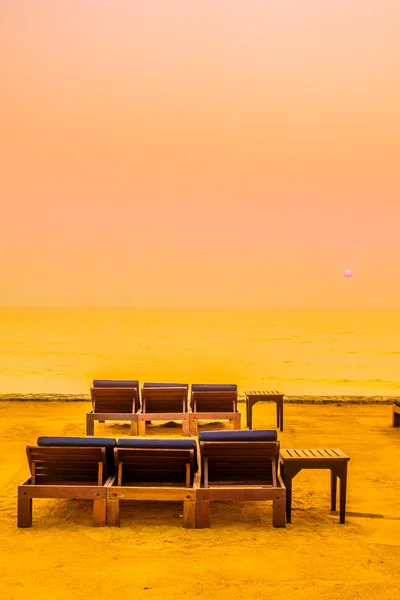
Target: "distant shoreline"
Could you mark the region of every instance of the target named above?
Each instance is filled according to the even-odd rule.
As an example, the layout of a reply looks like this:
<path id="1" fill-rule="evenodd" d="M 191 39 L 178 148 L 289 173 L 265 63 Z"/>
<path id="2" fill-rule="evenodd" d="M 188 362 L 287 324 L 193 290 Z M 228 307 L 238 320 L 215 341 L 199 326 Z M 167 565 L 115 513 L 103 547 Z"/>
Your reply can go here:
<path id="1" fill-rule="evenodd" d="M 354 395 L 284 395 L 284 403 L 301 404 L 392 404 L 398 396 L 382 396 L 376 395 L 372 396 Z M 10 393 L 8 394 L 0 394 L 0 401 L 29 402 L 91 402 L 90 394 L 67 394 L 49 393 L 27 394 Z M 239 394 L 239 403 L 245 403 L 245 394 Z"/>

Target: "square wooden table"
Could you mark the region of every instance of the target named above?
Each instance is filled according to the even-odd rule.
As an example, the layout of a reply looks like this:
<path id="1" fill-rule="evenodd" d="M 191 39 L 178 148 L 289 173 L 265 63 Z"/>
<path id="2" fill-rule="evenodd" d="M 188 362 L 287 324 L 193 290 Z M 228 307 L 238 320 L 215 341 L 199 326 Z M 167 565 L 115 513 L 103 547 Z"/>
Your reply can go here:
<path id="1" fill-rule="evenodd" d="M 339 449 L 283 449 L 280 454 L 280 463 L 281 475 L 286 487 L 286 504 L 287 522 L 291 523 L 292 479 L 303 469 L 330 469 L 331 473 L 331 510 L 336 511 L 337 477 L 340 481 L 340 523 L 345 523 L 346 498 L 347 476 L 347 466 L 350 458 Z"/>
<path id="2" fill-rule="evenodd" d="M 283 402 L 284 394 L 277 391 L 251 391 L 245 392 L 246 400 L 246 409 L 247 425 L 249 429 L 252 429 L 252 416 L 253 406 L 259 401 L 274 401 L 276 404 L 276 408 L 277 428 L 280 428 L 280 431 L 283 431 Z"/>

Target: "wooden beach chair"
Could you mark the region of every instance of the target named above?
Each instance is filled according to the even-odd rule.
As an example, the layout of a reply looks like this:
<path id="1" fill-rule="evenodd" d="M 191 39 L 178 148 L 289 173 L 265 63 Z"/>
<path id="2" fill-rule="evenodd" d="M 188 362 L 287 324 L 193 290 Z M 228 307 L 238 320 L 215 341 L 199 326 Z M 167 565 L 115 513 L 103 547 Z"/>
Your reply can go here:
<path id="1" fill-rule="evenodd" d="M 209 510 L 209 502 L 214 501 L 254 501 L 273 500 L 273 527 L 285 527 L 286 519 L 286 492 L 284 484 L 278 472 L 280 446 L 277 437 L 276 431 L 252 431 L 201 432 L 199 438 L 201 461 L 201 487 L 196 491 L 197 507 L 197 528 L 210 527 Z"/>
<path id="2" fill-rule="evenodd" d="M 183 528 L 196 528 L 196 497 L 194 488 L 195 478 L 198 482 L 198 474 L 197 446 L 195 440 L 172 439 L 121 439 L 114 450 L 117 478 L 112 487 L 108 488 L 107 501 L 107 524 L 111 526 L 120 526 L 120 500 L 183 501 Z"/>
<path id="3" fill-rule="evenodd" d="M 237 403 L 238 393 L 236 384 L 193 384 L 191 387 L 191 398 L 190 431 L 191 435 L 196 436 L 197 434 L 199 420 L 229 420 L 233 422 L 233 429 L 240 430 L 241 426 L 241 415 L 237 408 Z"/>
<path id="4" fill-rule="evenodd" d="M 188 384 L 170 383 L 155 383 L 145 382 L 141 391 L 142 407 L 138 414 L 138 423 L 139 435 L 146 436 L 146 423 L 153 421 L 182 421 L 182 433 L 185 437 L 190 435 L 190 427 L 188 409 Z"/>
<path id="5" fill-rule="evenodd" d="M 140 407 L 139 390 L 139 382 L 135 380 L 94 380 L 91 390 L 92 406 L 92 411 L 86 415 L 86 435 L 94 436 L 94 422 L 117 421 L 130 421 L 131 425 L 131 435 L 137 435 L 137 413 Z"/>
<path id="6" fill-rule="evenodd" d="M 63 498 L 93 500 L 93 525 L 98 526 L 106 526 L 106 505 L 107 499 L 106 490 L 113 482 L 115 469 L 112 452 L 117 440 L 108 438 L 78 438 L 40 437 L 37 441 L 37 446 L 28 446 L 26 450 L 31 475 L 27 481 L 18 487 L 18 527 L 30 527 L 32 523 L 32 498 Z"/>
<path id="7" fill-rule="evenodd" d="M 400 399 L 396 399 L 394 402 L 393 407 L 393 427 L 400 427 Z"/>

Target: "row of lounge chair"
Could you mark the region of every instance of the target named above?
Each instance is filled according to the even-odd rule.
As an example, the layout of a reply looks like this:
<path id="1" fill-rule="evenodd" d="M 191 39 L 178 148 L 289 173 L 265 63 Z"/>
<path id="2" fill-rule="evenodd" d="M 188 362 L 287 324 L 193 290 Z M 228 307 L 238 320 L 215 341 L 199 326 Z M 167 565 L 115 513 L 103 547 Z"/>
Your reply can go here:
<path id="1" fill-rule="evenodd" d="M 196 436 L 198 429 L 198 420 L 228 420 L 233 422 L 233 429 L 237 430 L 241 428 L 241 415 L 237 408 L 238 393 L 236 384 L 192 384 L 189 397 L 189 385 L 180 383 L 144 383 L 140 390 L 138 380 L 94 380 L 91 388 L 92 410 L 86 417 L 86 435 L 94 436 L 94 421 L 131 421 L 131 435 L 146 436 L 146 424 L 153 421 L 182 421 L 182 433 L 186 436 Z"/>
<path id="2" fill-rule="evenodd" d="M 202 528 L 210 526 L 209 503 L 213 501 L 250 501 L 273 500 L 273 526 L 285 528 L 286 489 L 279 473 L 279 454 L 280 446 L 276 430 L 200 432 L 198 446 L 195 439 L 154 439 L 126 438 L 117 440 L 110 438 L 39 437 L 36 446 L 27 446 L 27 454 L 30 471 L 30 478 L 18 487 L 18 527 L 30 527 L 32 523 L 32 498 L 66 498 L 93 500 L 93 521 L 95 526 L 118 526 L 120 522 L 120 502 L 126 500 L 183 501 L 183 526 L 187 528 Z"/>

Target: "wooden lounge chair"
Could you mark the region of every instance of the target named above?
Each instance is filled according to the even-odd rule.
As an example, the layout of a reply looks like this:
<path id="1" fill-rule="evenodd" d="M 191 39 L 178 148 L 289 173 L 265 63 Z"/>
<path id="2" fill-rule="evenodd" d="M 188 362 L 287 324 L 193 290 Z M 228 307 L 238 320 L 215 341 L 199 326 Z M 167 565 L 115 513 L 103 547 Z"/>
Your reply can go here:
<path id="1" fill-rule="evenodd" d="M 38 446 L 27 446 L 27 454 L 31 476 L 26 482 L 18 487 L 18 527 L 30 527 L 32 523 L 32 498 L 64 498 L 93 500 L 93 521 L 95 526 L 106 526 L 106 517 L 107 487 L 112 484 L 115 477 L 115 470 L 112 452 L 117 440 L 108 438 L 74 438 L 40 437 L 37 442 Z"/>
<path id="2" fill-rule="evenodd" d="M 140 406 L 139 393 L 139 382 L 134 380 L 130 381 L 118 380 L 94 380 L 91 390 L 92 404 L 92 411 L 86 415 L 86 435 L 94 436 L 94 422 L 98 421 L 102 422 L 107 421 L 131 421 L 131 435 L 137 435 L 137 412 Z"/>
<path id="3" fill-rule="evenodd" d="M 183 501 L 183 527 L 190 528 L 196 528 L 196 497 L 194 487 L 194 482 L 198 468 L 196 440 L 140 439 L 121 439 L 114 451 L 117 473 L 117 479 L 112 487 L 108 488 L 107 501 L 107 523 L 111 526 L 120 526 L 120 500 Z"/>
<path id="4" fill-rule="evenodd" d="M 279 444 L 276 431 L 254 431 L 203 432 L 199 434 L 202 478 L 201 488 L 196 491 L 197 505 L 197 528 L 209 527 L 209 501 L 250 501 L 273 500 L 273 527 L 285 527 L 286 519 L 286 492 L 284 484 L 278 472 L 279 456 Z"/>
<path id="5" fill-rule="evenodd" d="M 393 407 L 393 427 L 400 427 L 400 399 L 396 399 L 394 402 Z"/>
<path id="6" fill-rule="evenodd" d="M 237 408 L 237 385 L 233 384 L 193 384 L 191 388 L 191 397 L 190 432 L 192 436 L 197 436 L 198 420 L 229 420 L 233 422 L 233 429 L 240 430 L 241 426 L 241 415 Z"/>
<path id="7" fill-rule="evenodd" d="M 182 433 L 185 437 L 190 435 L 190 427 L 188 409 L 188 384 L 170 383 L 153 383 L 145 382 L 141 391 L 142 407 L 138 414 L 138 423 L 139 435 L 146 436 L 146 423 L 153 421 L 182 421 Z"/>

